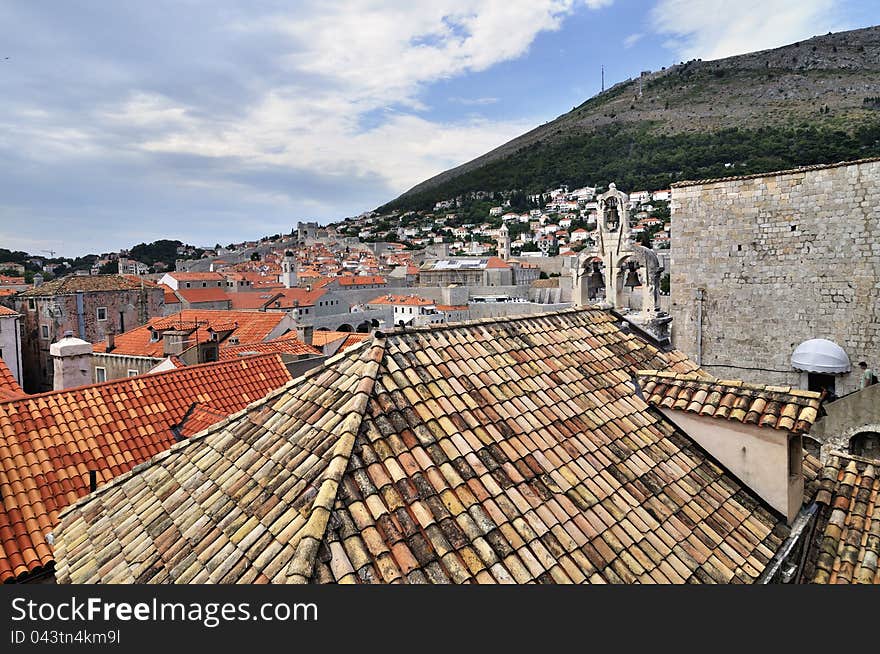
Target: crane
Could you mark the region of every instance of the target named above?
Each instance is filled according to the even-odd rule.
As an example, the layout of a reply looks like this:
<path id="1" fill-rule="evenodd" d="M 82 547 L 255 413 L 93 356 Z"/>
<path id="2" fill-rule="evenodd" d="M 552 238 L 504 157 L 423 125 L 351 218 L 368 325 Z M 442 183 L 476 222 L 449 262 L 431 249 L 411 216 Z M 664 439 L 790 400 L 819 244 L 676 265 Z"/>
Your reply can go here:
<path id="1" fill-rule="evenodd" d="M 42 249 L 39 251 L 45 252 L 50 254 L 50 257 L 54 258 L 54 256 L 56 252 L 55 250 L 47 249 Z"/>

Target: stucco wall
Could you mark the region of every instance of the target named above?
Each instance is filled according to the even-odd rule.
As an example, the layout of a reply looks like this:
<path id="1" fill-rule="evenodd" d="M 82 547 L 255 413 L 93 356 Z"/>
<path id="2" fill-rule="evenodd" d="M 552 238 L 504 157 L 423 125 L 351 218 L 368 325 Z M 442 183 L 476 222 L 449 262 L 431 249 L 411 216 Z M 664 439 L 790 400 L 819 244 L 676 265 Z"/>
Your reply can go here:
<path id="1" fill-rule="evenodd" d="M 672 188 L 671 306 L 673 343 L 696 361 L 702 354 L 702 366 L 714 375 L 798 386 L 802 379 L 790 366 L 791 353 L 801 342 L 814 338 L 827 338 L 845 349 L 854 367 L 861 359 L 880 369 L 880 162 L 876 161 Z M 859 385 L 856 374 L 839 377 L 836 390 L 838 396 L 853 390 Z M 698 350 L 697 323 L 699 302 L 696 298 L 697 288 L 704 288 L 701 354 Z"/>
<path id="2" fill-rule="evenodd" d="M 0 352 L 5 363 L 18 383 L 22 385 L 22 367 L 20 333 L 20 317 L 12 315 L 0 317 Z"/>
<path id="3" fill-rule="evenodd" d="M 764 500 L 788 518 L 789 523 L 793 521 L 801 506 L 803 495 L 803 476 L 792 479 L 789 475 L 788 446 L 788 433 L 679 411 L 664 409 L 663 413 L 693 439 Z"/>

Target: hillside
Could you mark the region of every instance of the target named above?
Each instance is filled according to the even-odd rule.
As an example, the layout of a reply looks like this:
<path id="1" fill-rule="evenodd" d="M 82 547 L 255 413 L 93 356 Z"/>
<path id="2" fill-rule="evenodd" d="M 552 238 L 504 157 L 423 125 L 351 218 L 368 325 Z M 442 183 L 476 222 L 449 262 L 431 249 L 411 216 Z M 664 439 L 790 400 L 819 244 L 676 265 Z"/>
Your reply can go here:
<path id="1" fill-rule="evenodd" d="M 476 190 L 493 191 L 517 189 L 533 193 L 563 183 L 572 185 L 617 183 L 621 188 L 660 188 L 678 180 L 762 172 L 795 166 L 880 155 L 880 26 L 825 35 L 779 48 L 712 61 L 694 60 L 619 83 L 563 115 L 471 161 L 422 182 L 379 210 L 398 208 L 426 209 L 439 200 Z"/>

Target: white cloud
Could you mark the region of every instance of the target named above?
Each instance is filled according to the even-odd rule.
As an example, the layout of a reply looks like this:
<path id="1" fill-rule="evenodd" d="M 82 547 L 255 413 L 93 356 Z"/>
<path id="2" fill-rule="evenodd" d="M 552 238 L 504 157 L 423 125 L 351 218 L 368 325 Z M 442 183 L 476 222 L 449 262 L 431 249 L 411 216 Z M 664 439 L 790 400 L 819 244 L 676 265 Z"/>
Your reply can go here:
<path id="1" fill-rule="evenodd" d="M 681 59 L 688 60 L 693 58 L 714 59 L 777 47 L 831 31 L 842 29 L 839 21 L 838 0 L 740 0 L 733 2 L 726 0 L 660 0 L 652 11 L 652 22 L 658 32 L 671 37 L 667 44 Z"/>
<path id="2" fill-rule="evenodd" d="M 211 13 L 182 2 L 170 21 L 164 8 L 149 2 L 132 11 L 109 4 L 100 26 L 74 7 L 20 9 L 0 3 L 0 22 L 16 26 L 12 48 L 24 62 L 0 81 L 5 108 L 0 114 L 0 151 L 10 172 L 0 183 L 0 224 L 23 225 L 16 242 L 37 242 L 47 233 L 64 233 L 66 248 L 117 247 L 131 243 L 140 227 L 149 226 L 154 238 L 172 235 L 185 240 L 204 233 L 197 225 L 248 233 L 263 220 L 287 224 L 296 217 L 332 219 L 375 206 L 426 178 L 490 150 L 549 118 L 544 115 L 489 120 L 464 107 L 489 107 L 497 98 L 482 96 L 450 98 L 458 109 L 425 107 L 428 86 L 524 56 L 540 34 L 558 30 L 572 13 L 608 6 L 613 0 L 349 0 L 344 3 L 309 0 L 293 4 L 249 5 L 217 0 Z M 32 35 L 52 34 L 48 42 Z"/>
<path id="3" fill-rule="evenodd" d="M 624 39 L 623 43 L 625 48 L 630 48 L 643 38 L 644 34 L 640 33 L 634 33 L 629 35 Z"/>
<path id="4" fill-rule="evenodd" d="M 500 101 L 498 97 L 479 97 L 475 98 L 451 97 L 448 101 L 458 104 L 469 106 L 485 106 L 495 104 Z"/>
<path id="5" fill-rule="evenodd" d="M 293 16 L 271 16 L 239 26 L 243 32 L 279 33 L 289 40 L 290 50 L 281 57 L 282 67 L 291 78 L 313 80 L 307 85 L 300 83 L 275 86 L 249 107 L 243 119 L 232 122 L 208 116 L 197 117 L 193 108 L 170 106 L 166 99 L 136 93 L 113 117 L 143 127 L 149 136 L 139 146 L 151 152 L 195 154 L 214 157 L 239 156 L 252 163 L 304 167 L 329 174 L 345 171 L 354 175 L 378 172 L 392 188 L 402 190 L 442 170 L 485 152 L 534 126 L 533 121 L 491 121 L 468 118 L 453 122 L 436 122 L 417 117 L 423 107 L 418 94 L 428 83 L 469 72 L 484 70 L 497 63 L 523 56 L 539 33 L 558 29 L 563 19 L 579 7 L 597 8 L 610 4 L 610 0 L 446 0 L 429 3 L 356 1 L 334 6 L 323 3 L 310 10 L 307 6 Z M 404 112 L 389 111 L 375 128 L 364 130 L 359 122 L 363 115 L 391 106 L 403 107 Z M 496 98 L 458 99 L 462 104 L 489 105 Z"/>

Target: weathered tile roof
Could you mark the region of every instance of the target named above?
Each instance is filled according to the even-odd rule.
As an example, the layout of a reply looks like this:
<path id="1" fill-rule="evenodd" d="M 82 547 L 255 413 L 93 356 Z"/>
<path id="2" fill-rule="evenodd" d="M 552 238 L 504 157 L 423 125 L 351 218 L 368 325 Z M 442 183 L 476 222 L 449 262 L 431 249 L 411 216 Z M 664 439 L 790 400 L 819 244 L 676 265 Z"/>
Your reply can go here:
<path id="1" fill-rule="evenodd" d="M 387 294 L 376 297 L 365 304 L 394 305 L 419 306 L 424 306 L 435 305 L 434 301 L 414 294 L 404 295 Z"/>
<path id="2" fill-rule="evenodd" d="M 219 287 L 213 287 L 211 288 L 185 288 L 177 290 L 177 294 L 189 303 L 212 302 L 219 302 L 230 301 L 230 297 L 225 288 Z"/>
<path id="3" fill-rule="evenodd" d="M 383 277 L 379 276 L 344 276 L 337 278 L 337 280 L 340 286 L 367 285 L 379 285 L 386 284 L 387 280 Z"/>
<path id="4" fill-rule="evenodd" d="M 873 461 L 840 453 L 833 453 L 824 467 L 816 500 L 823 507 L 819 518 L 821 531 L 816 552 L 812 581 L 816 583 L 843 584 L 847 583 L 880 584 L 880 568 L 877 561 L 880 556 L 880 461 Z"/>
<path id="5" fill-rule="evenodd" d="M 204 430 L 227 417 L 227 414 L 213 409 L 203 404 L 193 403 L 177 426 L 177 428 L 182 436 L 188 438 Z"/>
<path id="6" fill-rule="evenodd" d="M 21 397 L 26 395 L 24 391 L 16 380 L 11 371 L 4 360 L 0 358 L 0 401 Z"/>
<path id="7" fill-rule="evenodd" d="M 59 511 L 89 491 L 89 470 L 96 470 L 98 484 L 104 484 L 175 443 L 170 427 L 178 423 L 194 402 L 227 416 L 289 381 L 291 376 L 277 354 L 232 361 L 207 364 L 61 391 L 41 394 L 0 403 L 0 582 L 15 580 L 52 564 L 53 557 L 45 535 L 55 527 Z"/>
<path id="8" fill-rule="evenodd" d="M 80 291 L 86 292 L 105 291 L 133 290 L 142 288 L 142 282 L 123 275 L 93 275 L 89 276 L 70 275 L 44 283 L 40 286 L 28 289 L 21 293 L 21 297 L 34 297 L 69 294 L 74 294 Z M 146 284 L 144 281 L 143 286 L 154 289 L 155 284 Z"/>
<path id="9" fill-rule="evenodd" d="M 158 286 L 163 289 L 164 297 L 164 302 L 166 305 L 173 304 L 179 304 L 181 301 L 172 288 L 164 284 Z"/>
<path id="10" fill-rule="evenodd" d="M 296 331 L 290 334 L 269 341 L 231 346 L 221 349 L 219 359 L 224 360 L 235 359 L 255 353 L 265 354 L 270 353 L 301 355 L 321 355 L 322 351 L 297 339 Z"/>
<path id="11" fill-rule="evenodd" d="M 59 582 L 544 582 L 751 582 L 759 576 L 788 532 L 783 517 L 774 513 L 638 396 L 631 375 L 642 367 L 690 372 L 695 366 L 678 352 L 665 353 L 619 328 L 613 315 L 592 308 L 382 334 L 331 359 L 323 366 L 87 497 L 66 511 L 56 535 Z"/>
<path id="12" fill-rule="evenodd" d="M 230 311 L 199 309 L 188 309 L 168 316 L 152 318 L 147 324 L 115 336 L 114 354 L 162 358 L 164 354 L 164 345 L 161 338 L 157 341 L 152 341 L 151 327 L 155 329 L 169 329 L 173 327 L 179 327 L 183 329 L 198 329 L 192 336 L 193 343 L 209 340 L 210 336 L 209 329 L 234 328 L 233 334 L 238 336 L 239 342 L 256 342 L 266 339 L 287 315 L 279 312 Z M 93 345 L 94 352 L 105 352 L 107 345 L 105 341 Z M 221 342 L 221 349 L 229 345 Z"/>
<path id="13" fill-rule="evenodd" d="M 344 338 L 342 345 L 338 348 L 337 352 L 341 352 L 370 338 L 371 334 L 356 332 L 344 332 L 317 330 L 313 332 L 312 344 L 317 347 L 322 347 L 328 344 Z"/>
<path id="14" fill-rule="evenodd" d="M 16 316 L 21 314 L 11 309 L 4 306 L 0 305 L 0 316 Z"/>
<path id="15" fill-rule="evenodd" d="M 176 271 L 174 272 L 169 272 L 168 275 L 178 281 L 219 281 L 225 278 L 218 272 L 190 272 Z"/>
<path id="16" fill-rule="evenodd" d="M 738 380 L 726 380 L 716 379 L 703 373 L 690 373 L 684 374 L 667 371 L 642 370 L 636 373 L 646 401 L 654 406 L 685 411 L 704 416 L 724 419 L 797 433 L 807 433 L 821 411 L 821 394 L 786 386 L 773 386 L 749 384 Z"/>

